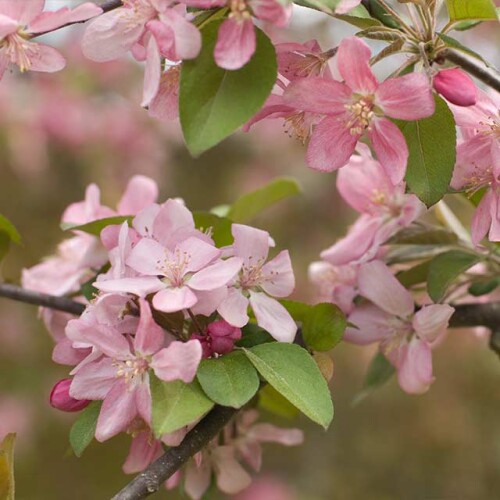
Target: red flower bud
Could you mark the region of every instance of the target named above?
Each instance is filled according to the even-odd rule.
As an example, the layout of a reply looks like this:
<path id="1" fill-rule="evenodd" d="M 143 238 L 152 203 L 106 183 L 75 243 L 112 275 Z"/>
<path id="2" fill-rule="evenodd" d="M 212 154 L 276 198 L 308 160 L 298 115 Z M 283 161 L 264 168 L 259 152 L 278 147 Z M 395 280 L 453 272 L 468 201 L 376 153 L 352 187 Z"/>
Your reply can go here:
<path id="1" fill-rule="evenodd" d="M 59 410 L 67 412 L 76 412 L 84 409 L 91 402 L 88 400 L 78 400 L 71 397 L 69 391 L 72 379 L 68 378 L 69 379 L 63 379 L 56 383 L 53 388 L 50 395 L 50 402 L 51 406 Z"/>
<path id="2" fill-rule="evenodd" d="M 477 89 L 474 83 L 467 73 L 457 68 L 441 70 L 434 78 L 433 83 L 435 90 L 451 103 L 460 106 L 470 106 L 476 104 L 477 98 Z"/>

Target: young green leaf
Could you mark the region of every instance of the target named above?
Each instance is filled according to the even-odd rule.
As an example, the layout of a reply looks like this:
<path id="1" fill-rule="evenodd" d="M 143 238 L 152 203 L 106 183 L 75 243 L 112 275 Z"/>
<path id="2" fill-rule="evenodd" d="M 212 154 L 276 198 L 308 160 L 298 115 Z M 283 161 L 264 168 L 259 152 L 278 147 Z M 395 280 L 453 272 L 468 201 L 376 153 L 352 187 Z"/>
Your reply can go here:
<path id="1" fill-rule="evenodd" d="M 264 343 L 273 342 L 274 340 L 272 336 L 268 332 L 257 325 L 252 323 L 250 323 L 242 328 L 242 338 L 234 344 L 238 347 L 243 347 L 248 348 Z"/>
<path id="2" fill-rule="evenodd" d="M 69 438 L 71 447 L 77 457 L 81 457 L 84 451 L 94 438 L 97 422 L 102 404 L 102 401 L 93 401 L 81 412 L 78 418 L 74 423 L 70 431 Z"/>
<path id="3" fill-rule="evenodd" d="M 444 100 L 438 96 L 435 96 L 436 104 L 436 110 L 433 116 L 419 121 L 400 122 L 399 126 L 407 141 L 409 152 L 406 180 L 411 192 L 415 193 L 428 207 L 436 203 L 447 193 L 456 159 L 456 131 L 454 118 Z"/>
<path id="4" fill-rule="evenodd" d="M 302 322 L 302 334 L 305 342 L 308 347 L 316 351 L 327 351 L 331 349 L 340 342 L 346 327 L 346 317 L 336 305 L 329 303 L 321 303 L 310 307 Z"/>
<path id="5" fill-rule="evenodd" d="M 203 45 L 200 53 L 196 59 L 184 61 L 181 69 L 179 103 L 181 124 L 186 144 L 192 155 L 198 155 L 217 144 L 230 135 L 246 122 L 260 109 L 271 92 L 277 77 L 277 64 L 274 46 L 263 32 L 256 28 L 257 44 L 255 53 L 249 62 L 241 69 L 230 71 L 216 66 L 213 55 L 218 31 L 221 21 L 215 21 L 202 28 Z"/>
<path id="6" fill-rule="evenodd" d="M 480 256 L 472 253 L 459 250 L 451 250 L 435 257 L 431 262 L 429 266 L 429 270 L 427 282 L 427 291 L 434 302 L 440 302 L 443 298 L 448 288 L 455 279 L 468 269 L 480 261 Z"/>
<path id="7" fill-rule="evenodd" d="M 426 282 L 430 266 L 431 260 L 426 260 L 409 269 L 400 272 L 395 276 L 406 289 L 414 285 Z"/>
<path id="8" fill-rule="evenodd" d="M 494 2 L 491 0 L 446 0 L 447 5 L 450 18 L 451 21 L 470 20 L 496 20 L 497 16 Z"/>
<path id="9" fill-rule="evenodd" d="M 21 238 L 17 230 L 13 224 L 6 218 L 0 214 L 0 261 L 4 258 L 8 251 L 10 246 L 10 243 L 13 242 L 17 244 L 21 244 Z"/>
<path id="10" fill-rule="evenodd" d="M 96 236 L 100 236 L 101 231 L 106 227 L 110 225 L 120 225 L 127 220 L 130 224 L 134 216 L 114 216 L 93 221 L 82 225 L 69 223 L 62 223 L 60 228 L 66 231 L 80 231 Z"/>
<path id="11" fill-rule="evenodd" d="M 290 418 L 294 418 L 299 414 L 299 410 L 270 385 L 266 384 L 259 392 L 259 400 L 258 407 L 281 417 Z"/>
<path id="12" fill-rule="evenodd" d="M 386 358 L 383 354 L 379 352 L 374 356 L 366 374 L 362 390 L 355 398 L 353 402 L 355 404 L 359 403 L 362 400 L 384 384 L 394 375 L 395 369 L 391 363 Z"/>
<path id="13" fill-rule="evenodd" d="M 259 372 L 270 385 L 303 413 L 315 422 L 322 425 L 326 430 L 333 418 L 333 406 L 328 386 L 317 365 L 306 350 L 294 344 L 280 343 L 275 342 L 256 346 L 250 349 L 243 349 L 246 355 Z"/>
<path id="14" fill-rule="evenodd" d="M 11 433 L 6 435 L 0 443 L 0 499 L 5 500 L 15 500 L 15 489 L 14 466 L 14 446 L 16 435 L 17 434 Z"/>
<path id="15" fill-rule="evenodd" d="M 217 359 L 206 359 L 201 362 L 198 369 L 197 377 L 205 393 L 216 403 L 225 406 L 239 408 L 249 401 L 258 391 L 260 383 L 259 377 L 255 369 L 243 352 L 239 351 L 234 351 Z"/>
<path id="16" fill-rule="evenodd" d="M 235 222 L 241 223 L 246 222 L 252 219 L 261 212 L 270 206 L 275 204 L 287 198 L 300 194 L 301 189 L 296 180 L 289 178 L 278 178 L 269 183 L 268 185 L 255 191 L 246 194 L 239 198 L 230 208 L 227 217 Z"/>
<path id="17" fill-rule="evenodd" d="M 468 290 L 469 294 L 475 296 L 479 296 L 486 295 L 490 293 L 498 287 L 500 286 L 500 278 L 495 278 L 495 279 L 484 281 L 484 280 L 476 282 L 470 285 Z"/>
<path id="18" fill-rule="evenodd" d="M 153 406 L 152 411 L 152 422 L 155 435 L 158 436 L 175 431 L 197 420 L 207 413 L 215 404 L 206 396 L 197 380 L 187 384 L 181 381 L 164 382 L 153 376 L 151 378 L 151 389 Z"/>

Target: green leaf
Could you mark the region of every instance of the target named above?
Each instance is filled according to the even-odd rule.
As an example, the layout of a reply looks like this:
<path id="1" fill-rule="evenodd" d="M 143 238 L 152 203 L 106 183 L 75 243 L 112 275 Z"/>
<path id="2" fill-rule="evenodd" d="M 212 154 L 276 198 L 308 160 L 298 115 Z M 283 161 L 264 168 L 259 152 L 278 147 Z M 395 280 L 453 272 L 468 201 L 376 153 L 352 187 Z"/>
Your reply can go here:
<path id="1" fill-rule="evenodd" d="M 152 421 L 154 433 L 158 437 L 166 433 L 169 433 L 179 429 L 195 421 L 207 413 L 215 404 L 206 396 L 197 380 L 187 384 L 179 380 L 171 382 L 163 382 L 153 375 L 151 378 L 151 389 L 153 405 L 152 412 Z"/>
<path id="2" fill-rule="evenodd" d="M 257 393 L 260 383 L 259 377 L 255 369 L 243 352 L 239 351 L 235 351 L 216 359 L 206 359 L 201 362 L 198 369 L 197 377 L 205 393 L 216 403 L 225 406 L 239 408 L 245 404 Z"/>
<path id="3" fill-rule="evenodd" d="M 389 240 L 389 243 L 395 245 L 428 245 L 455 244 L 458 242 L 458 238 L 455 233 L 439 227 L 428 227 L 421 225 L 413 225 L 399 231 L 394 237 Z"/>
<path id="4" fill-rule="evenodd" d="M 464 45 L 454 38 L 448 35 L 441 33 L 436 33 L 442 41 L 445 42 L 446 46 L 457 50 L 465 53 L 483 62 L 486 66 L 491 67 L 491 64 L 485 60 L 482 56 L 468 47 Z"/>
<path id="5" fill-rule="evenodd" d="M 399 24 L 393 17 L 384 7 L 378 0 L 369 0 L 370 12 L 371 16 L 379 21 L 386 26 L 396 29 L 400 28 Z"/>
<path id="6" fill-rule="evenodd" d="M 93 221 L 82 225 L 70 223 L 62 223 L 61 228 L 65 231 L 80 231 L 96 236 L 100 236 L 101 231 L 106 227 L 110 225 L 120 225 L 126 221 L 130 224 L 134 216 L 114 216 Z"/>
<path id="7" fill-rule="evenodd" d="M 279 301 L 285 308 L 289 313 L 295 321 L 302 322 L 307 315 L 310 311 L 312 307 L 311 305 L 302 302 L 283 299 Z"/>
<path id="8" fill-rule="evenodd" d="M 496 9 L 494 3 L 490 0 L 446 0 L 447 5 L 450 18 L 451 21 L 468 20 L 496 20 L 497 18 Z"/>
<path id="9" fill-rule="evenodd" d="M 434 302 L 440 302 L 444 296 L 448 288 L 457 277 L 482 259 L 479 255 L 459 250 L 451 250 L 435 257 L 430 264 L 427 285 L 427 291 Z"/>
<path id="10" fill-rule="evenodd" d="M 427 278 L 431 261 L 432 260 L 426 260 L 407 270 L 399 272 L 396 276 L 402 285 L 406 288 L 408 288 L 414 285 L 423 283 L 427 281 Z"/>
<path id="11" fill-rule="evenodd" d="M 208 212 L 194 212 L 193 215 L 196 227 L 203 231 L 208 231 L 212 237 L 217 247 L 230 246 L 233 242 L 233 237 L 231 231 L 232 221 L 227 218 L 218 216 L 218 215 Z"/>
<path id="12" fill-rule="evenodd" d="M 81 457 L 84 451 L 94 438 L 97 422 L 102 404 L 102 401 L 93 401 L 81 412 L 78 418 L 74 423 L 70 431 L 69 438 L 71 447 L 77 457 Z"/>
<path id="13" fill-rule="evenodd" d="M 300 186 L 295 179 L 288 178 L 277 178 L 264 187 L 250 193 L 248 193 L 239 198 L 231 207 L 227 216 L 232 220 L 239 223 L 246 222 L 252 219 L 261 212 L 267 208 L 287 198 L 300 194 L 301 190 Z"/>
<path id="14" fill-rule="evenodd" d="M 265 330 L 255 324 L 250 323 L 242 328 L 242 338 L 234 344 L 238 347 L 242 347 L 249 348 L 261 344 L 274 341 L 273 337 Z"/>
<path id="15" fill-rule="evenodd" d="M 304 318 L 302 324 L 302 334 L 305 342 L 308 347 L 316 351 L 328 351 L 337 345 L 342 338 L 346 325 L 346 319 L 343 313 L 336 305 L 329 303 L 322 303 L 312 306 Z"/>
<path id="16" fill-rule="evenodd" d="M 256 346 L 250 349 L 243 350 L 255 367 L 268 383 L 291 403 L 312 420 L 321 425 L 326 429 L 329 425 L 333 418 L 333 406 L 328 386 L 316 363 L 306 350 L 294 344 L 280 343 L 275 342 Z"/>
<path id="17" fill-rule="evenodd" d="M 388 381 L 395 373 L 395 369 L 382 353 L 378 352 L 374 357 L 367 371 L 361 392 L 356 396 L 353 402 L 354 404 L 358 403 Z"/>
<path id="18" fill-rule="evenodd" d="M 179 103 L 180 109 L 180 119 L 186 144 L 191 154 L 198 155 L 217 144 L 230 135 L 246 122 L 260 109 L 271 92 L 277 77 L 277 64 L 274 46 L 263 32 L 256 28 L 257 46 L 253 57 L 243 68 L 232 71 L 225 70 L 216 65 L 213 56 L 218 31 L 221 21 L 215 21 L 207 25 L 202 31 L 202 50 L 196 59 L 183 61 L 181 70 Z"/>
<path id="19" fill-rule="evenodd" d="M 14 447 L 16 435 L 17 434 L 11 433 L 6 435 L 0 443 L 0 499 L 5 500 L 15 500 L 15 489 L 14 466 Z"/>
<path id="20" fill-rule="evenodd" d="M 287 418 L 294 418 L 299 414 L 299 410 L 270 385 L 266 384 L 259 392 L 259 408 L 267 411 L 279 416 Z"/>
<path id="21" fill-rule="evenodd" d="M 7 218 L 0 214 L 0 232 L 6 233 L 10 240 L 17 244 L 21 244 L 21 238 L 19 233 L 15 227 Z"/>
<path id="22" fill-rule="evenodd" d="M 469 293 L 474 296 L 480 296 L 489 294 L 499 286 L 500 286 L 500 278 L 496 278 L 491 280 L 485 281 L 479 281 L 471 284 L 468 290 Z"/>
<path id="23" fill-rule="evenodd" d="M 415 193 L 428 207 L 436 203 L 447 193 L 456 159 L 456 132 L 454 118 L 446 103 L 439 96 L 435 96 L 436 104 L 436 110 L 433 116 L 417 121 L 399 123 L 400 128 L 406 139 L 409 151 L 406 180 L 411 192 Z"/>

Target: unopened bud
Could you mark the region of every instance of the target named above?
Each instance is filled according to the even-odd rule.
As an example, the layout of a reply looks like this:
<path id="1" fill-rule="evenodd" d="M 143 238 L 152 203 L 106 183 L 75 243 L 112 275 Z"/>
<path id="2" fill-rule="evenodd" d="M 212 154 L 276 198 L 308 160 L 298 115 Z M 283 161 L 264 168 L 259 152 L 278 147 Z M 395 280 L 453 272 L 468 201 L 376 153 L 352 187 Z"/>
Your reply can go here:
<path id="1" fill-rule="evenodd" d="M 50 402 L 51 406 L 59 410 L 67 412 L 76 412 L 84 409 L 91 402 L 88 400 L 78 400 L 71 397 L 69 391 L 72 380 L 71 378 L 61 380 L 54 385 L 50 395 Z"/>
<path id="2" fill-rule="evenodd" d="M 477 89 L 474 83 L 467 73 L 457 68 L 441 70 L 434 78 L 433 83 L 435 90 L 451 103 L 460 106 L 470 106 L 476 104 L 477 98 Z"/>
<path id="3" fill-rule="evenodd" d="M 211 338 L 211 344 L 213 352 L 219 354 L 226 354 L 230 352 L 234 349 L 234 343 L 241 339 L 242 333 L 240 329 L 231 325 L 223 320 L 219 320 L 208 325 L 207 330 L 208 334 Z"/>

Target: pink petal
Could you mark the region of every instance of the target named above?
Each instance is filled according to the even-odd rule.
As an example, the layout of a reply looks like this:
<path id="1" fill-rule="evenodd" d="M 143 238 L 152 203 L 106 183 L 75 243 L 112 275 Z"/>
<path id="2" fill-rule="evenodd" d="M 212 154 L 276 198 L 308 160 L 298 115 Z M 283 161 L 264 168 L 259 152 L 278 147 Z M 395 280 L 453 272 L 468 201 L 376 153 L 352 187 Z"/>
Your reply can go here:
<path id="1" fill-rule="evenodd" d="M 359 276 L 358 281 L 360 294 L 371 301 L 385 311 L 401 318 L 407 318 L 414 313 L 414 301 L 412 296 L 394 276 L 386 265 L 380 261 L 374 261 L 363 265 L 359 268 Z"/>
<path id="2" fill-rule="evenodd" d="M 234 447 L 225 445 L 227 446 L 217 446 L 212 452 L 216 474 L 217 487 L 223 492 L 229 494 L 234 494 L 248 487 L 251 483 L 251 478 L 250 476 L 234 457 Z"/>
<path id="3" fill-rule="evenodd" d="M 311 112 L 320 114 L 335 115 L 341 114 L 345 112 L 345 105 L 350 101 L 352 94 L 351 89 L 346 85 L 329 78 L 317 77 L 309 77 L 311 78 L 298 79 L 293 82 L 287 87 L 283 96 L 284 103 L 298 110 Z"/>
<path id="4" fill-rule="evenodd" d="M 232 234 L 234 238 L 233 250 L 236 256 L 242 258 L 246 265 L 254 265 L 261 261 L 266 261 L 269 249 L 269 233 L 265 231 L 245 225 L 237 224 L 232 224 Z"/>
<path id="5" fill-rule="evenodd" d="M 0 0 L 0 13 L 17 21 L 21 25 L 27 25 L 43 11 L 45 0 Z"/>
<path id="6" fill-rule="evenodd" d="M 287 297 L 292 293 L 295 287 L 295 280 L 290 257 L 288 250 L 284 250 L 262 267 L 262 271 L 264 278 L 261 284 L 262 289 L 271 296 L 278 297 Z"/>
<path id="7" fill-rule="evenodd" d="M 130 346 L 124 336 L 113 328 L 105 325 L 97 325 L 93 328 L 87 328 L 81 336 L 84 341 L 94 346 L 109 357 L 124 360 L 131 357 Z"/>
<path id="8" fill-rule="evenodd" d="M 191 309 L 194 315 L 198 315 L 209 316 L 214 313 L 222 302 L 226 298 L 228 294 L 228 290 L 226 286 L 216 289 L 207 291 L 203 291 L 197 290 L 196 293 L 197 298 L 197 302 Z"/>
<path id="9" fill-rule="evenodd" d="M 85 21 L 102 13 L 102 9 L 94 3 L 88 2 L 71 9 L 64 7 L 53 12 L 44 12 L 37 16 L 33 21 L 29 23 L 28 29 L 30 33 L 42 33 L 54 30 L 67 24 L 70 23 Z"/>
<path id="10" fill-rule="evenodd" d="M 197 370 L 202 357 L 202 348 L 201 343 L 197 340 L 191 340 L 187 342 L 174 341 L 168 347 L 163 349 L 153 356 L 152 362 L 149 364 L 159 379 L 166 381 L 181 380 L 186 383 L 190 383 L 196 375 Z"/>
<path id="11" fill-rule="evenodd" d="M 127 474 L 135 474 L 142 471 L 151 463 L 162 454 L 162 448 L 160 440 L 156 440 L 147 432 L 141 432 L 133 438 L 129 453 L 125 462 L 122 467 L 123 472 Z"/>
<path id="12" fill-rule="evenodd" d="M 126 261 L 126 264 L 136 271 L 142 274 L 151 276 L 164 275 L 163 266 L 165 262 L 169 262 L 175 260 L 175 255 L 173 255 L 158 242 L 149 238 L 142 238 L 131 251 Z"/>
<path id="13" fill-rule="evenodd" d="M 388 117 L 405 120 L 419 120 L 430 116 L 434 113 L 435 107 L 435 103 L 429 79 L 425 73 L 411 73 L 401 77 L 395 78 L 390 78 L 381 83 L 375 94 L 375 104 L 379 106 Z"/>
<path id="14" fill-rule="evenodd" d="M 164 340 L 164 330 L 154 321 L 149 303 L 145 299 L 140 299 L 140 320 L 134 340 L 134 346 L 135 350 L 143 354 L 149 355 L 155 353 L 163 346 Z"/>
<path id="15" fill-rule="evenodd" d="M 199 54 L 201 47 L 201 34 L 197 27 L 174 9 L 167 9 L 160 13 L 161 24 L 167 28 L 166 30 L 160 29 L 153 32 L 158 41 L 162 55 L 173 61 L 189 59 L 193 59 Z M 165 46 L 160 42 L 165 40 Z M 150 29 L 150 22 L 147 27 Z"/>
<path id="16" fill-rule="evenodd" d="M 113 386 L 104 400 L 98 419 L 95 434 L 96 439 L 101 442 L 105 441 L 127 429 L 137 415 L 137 410 L 135 402 L 135 391 L 130 389 L 123 379 L 119 379 Z"/>
<path id="17" fill-rule="evenodd" d="M 195 226 L 192 213 L 180 202 L 174 199 L 170 199 L 162 205 L 155 218 L 153 226 L 153 232 L 154 236 L 160 243 L 168 248 L 173 249 L 175 245 L 188 237 L 193 235 L 195 231 Z"/>
<path id="18" fill-rule="evenodd" d="M 134 391 L 135 395 L 135 404 L 137 411 L 139 415 L 149 427 L 152 425 L 152 399 L 150 389 L 149 375 L 150 374 L 146 373 L 141 381 L 135 385 Z"/>
<path id="19" fill-rule="evenodd" d="M 477 247 L 483 238 L 487 235 L 492 223 L 491 208 L 494 203 L 494 196 L 492 191 L 488 191 L 481 200 L 474 213 L 471 226 L 471 233 L 472 243 Z"/>
<path id="20" fill-rule="evenodd" d="M 297 330 L 297 326 L 288 312 L 278 301 L 265 295 L 266 294 L 250 291 L 250 302 L 259 326 L 268 331 L 274 338 L 280 342 L 293 342 Z"/>
<path id="21" fill-rule="evenodd" d="M 372 121 L 372 129 L 369 135 L 378 158 L 381 164 L 394 185 L 400 183 L 404 178 L 409 154 L 407 145 L 404 136 L 396 125 L 390 121 L 384 118 L 377 118 Z"/>
<path id="22" fill-rule="evenodd" d="M 3 14 L 0 14 L 0 39 L 4 39 L 7 35 L 12 34 L 16 32 L 19 26 L 17 21 Z"/>
<path id="23" fill-rule="evenodd" d="M 132 225 L 138 234 L 144 237 L 151 237 L 153 233 L 153 225 L 156 218 L 160 210 L 160 205 L 154 203 L 144 208 L 134 217 Z"/>
<path id="24" fill-rule="evenodd" d="M 190 237 L 179 244 L 176 248 L 176 252 L 178 251 L 182 257 L 183 254 L 188 255 L 188 262 L 186 266 L 186 272 L 193 272 L 195 273 L 201 270 L 220 256 L 221 251 L 214 246 L 196 237 Z"/>
<path id="25" fill-rule="evenodd" d="M 177 288 L 167 288 L 160 291 L 154 296 L 152 303 L 154 308 L 160 311 L 167 312 L 167 313 L 180 311 L 191 307 L 197 303 L 197 296 L 186 286 Z"/>
<path id="26" fill-rule="evenodd" d="M 365 345 L 380 341 L 389 336 L 391 331 L 390 326 L 394 319 L 392 315 L 384 311 L 375 305 L 365 303 L 355 308 L 353 312 L 349 315 L 349 322 L 358 328 L 348 327 L 345 332 L 343 340 L 360 345 Z"/>
<path id="27" fill-rule="evenodd" d="M 208 459 L 203 460 L 199 466 L 196 465 L 194 459 L 191 459 L 188 463 L 185 473 L 186 474 L 184 488 L 189 497 L 194 500 L 201 500 L 204 494 L 210 485 L 211 481 L 212 470 L 208 461 Z"/>
<path id="28" fill-rule="evenodd" d="M 155 202 L 158 196 L 158 187 L 156 182 L 150 178 L 142 175 L 134 175 L 128 183 L 125 191 L 117 207 L 119 215 L 134 215 Z"/>
<path id="29" fill-rule="evenodd" d="M 421 394 L 427 392 L 434 379 L 432 372 L 432 355 L 430 346 L 416 337 L 413 337 L 409 344 L 405 348 L 400 358 L 398 369 L 398 380 L 399 384 L 404 391 L 410 394 Z"/>
<path id="30" fill-rule="evenodd" d="M 253 22 L 251 19 L 243 21 L 239 21 L 235 19 L 227 19 L 222 24 L 219 29 L 217 42 L 215 48 L 214 55 L 217 65 L 222 68 L 230 70 L 235 70 L 241 68 L 251 59 L 256 47 L 256 37 Z"/>
<path id="31" fill-rule="evenodd" d="M 227 298 L 224 299 L 217 309 L 219 313 L 226 321 L 232 325 L 240 328 L 244 326 L 248 323 L 249 319 L 247 312 L 249 302 L 247 298 L 242 294 L 240 290 L 234 288 L 230 288 Z"/>
<path id="32" fill-rule="evenodd" d="M 148 277 L 126 278 L 114 280 L 98 281 L 94 282 L 93 286 L 102 291 L 107 292 L 130 293 L 143 297 L 144 297 L 161 289 L 165 286 L 158 278 L 152 276 Z"/>
<path id="33" fill-rule="evenodd" d="M 412 324 L 415 331 L 421 340 L 431 343 L 437 340 L 440 336 L 446 332 L 450 319 L 454 312 L 454 308 L 446 304 L 434 304 L 425 306 L 415 314 Z"/>
<path id="34" fill-rule="evenodd" d="M 292 3 L 278 0 L 247 0 L 250 6 L 254 15 L 259 19 L 272 23 L 274 26 L 282 28 L 287 26 L 292 13 Z"/>
<path id="35" fill-rule="evenodd" d="M 113 60 L 125 55 L 140 38 L 143 32 L 146 19 L 142 19 L 136 15 L 134 9 L 128 8 L 118 8 L 102 15 L 91 21 L 83 35 L 82 42 L 82 49 L 85 56 L 92 60 L 101 62 Z"/>
<path id="36" fill-rule="evenodd" d="M 367 95 L 375 92 L 379 84 L 371 69 L 370 65 L 371 51 L 368 45 L 358 37 L 349 37 L 343 39 L 339 46 L 337 54 L 337 64 L 339 72 L 347 85 L 356 93 Z"/>
<path id="37" fill-rule="evenodd" d="M 66 61 L 59 51 L 47 45 L 29 42 L 30 52 L 29 54 L 31 66 L 28 68 L 33 71 L 46 72 L 50 73 L 62 70 L 66 65 Z"/>
<path id="38" fill-rule="evenodd" d="M 112 358 L 103 358 L 100 360 L 83 366 L 74 376 L 70 389 L 70 395 L 77 399 L 101 400 L 105 398 L 116 380 L 116 375 L 117 369 L 113 364 Z"/>
<path id="39" fill-rule="evenodd" d="M 254 425 L 248 430 L 247 435 L 248 438 L 256 440 L 263 443 L 278 443 L 285 446 L 295 446 L 303 443 L 304 437 L 303 433 L 300 429 L 280 428 L 268 423 L 260 423 Z"/>
<path id="40" fill-rule="evenodd" d="M 141 105 L 143 107 L 147 107 L 157 94 L 159 89 L 162 69 L 162 61 L 158 45 L 154 37 L 151 36 L 147 44 L 147 49 L 146 64 L 144 76 L 143 93 Z"/>
<path id="41" fill-rule="evenodd" d="M 307 162 L 311 168 L 324 172 L 331 172 L 345 165 L 353 153 L 357 142 L 360 136 L 351 134 L 342 119 L 338 118 L 324 118 L 316 127 L 313 132 L 308 148 L 306 156 Z"/>
<path id="42" fill-rule="evenodd" d="M 344 14 L 348 12 L 361 3 L 361 0 L 341 0 L 340 2 L 335 9 L 335 13 L 338 14 Z"/>
<path id="43" fill-rule="evenodd" d="M 205 268 L 195 274 L 189 279 L 188 286 L 195 290 L 206 290 L 204 291 L 214 290 L 225 285 L 235 277 L 240 270 L 243 263 L 242 259 L 237 257 L 233 257 L 224 261 L 220 261 Z"/>

